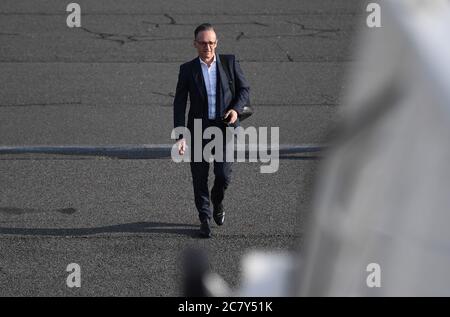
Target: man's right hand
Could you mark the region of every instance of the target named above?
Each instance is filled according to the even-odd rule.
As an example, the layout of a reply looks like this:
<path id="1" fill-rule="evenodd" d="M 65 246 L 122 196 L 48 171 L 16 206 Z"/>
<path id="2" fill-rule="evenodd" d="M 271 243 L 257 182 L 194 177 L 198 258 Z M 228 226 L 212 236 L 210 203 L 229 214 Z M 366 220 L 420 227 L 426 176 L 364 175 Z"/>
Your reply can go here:
<path id="1" fill-rule="evenodd" d="M 186 141 L 183 137 L 183 139 L 181 139 L 177 141 L 178 149 L 180 155 L 184 155 L 184 154 L 186 150 Z"/>

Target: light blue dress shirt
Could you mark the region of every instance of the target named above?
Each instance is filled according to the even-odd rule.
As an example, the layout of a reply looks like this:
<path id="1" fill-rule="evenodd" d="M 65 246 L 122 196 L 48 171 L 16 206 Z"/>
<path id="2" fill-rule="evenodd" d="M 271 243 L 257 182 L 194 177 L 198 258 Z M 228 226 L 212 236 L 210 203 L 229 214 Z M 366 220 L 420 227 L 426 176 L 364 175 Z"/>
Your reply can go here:
<path id="1" fill-rule="evenodd" d="M 208 99 L 208 118 L 213 120 L 216 119 L 216 94 L 217 74 L 216 55 L 214 55 L 213 63 L 209 66 L 199 58 L 205 83 Z"/>

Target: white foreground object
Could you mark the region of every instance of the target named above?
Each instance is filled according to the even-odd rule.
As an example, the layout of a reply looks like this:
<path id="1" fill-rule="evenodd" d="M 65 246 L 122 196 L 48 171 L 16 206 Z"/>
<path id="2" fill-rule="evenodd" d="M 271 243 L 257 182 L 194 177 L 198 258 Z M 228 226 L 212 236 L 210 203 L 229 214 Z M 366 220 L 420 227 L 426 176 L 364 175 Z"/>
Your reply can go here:
<path id="1" fill-rule="evenodd" d="M 294 266 L 293 255 L 287 252 L 273 252 L 253 251 L 244 256 L 242 263 L 243 270 L 242 275 L 242 287 L 236 295 L 246 297 L 278 297 L 291 295 L 290 291 L 291 281 Z"/>
<path id="2" fill-rule="evenodd" d="M 450 164 L 450 2 L 438 0 L 387 0 L 381 1 L 383 28 L 367 29 L 362 38 L 362 45 L 347 97 L 342 107 L 344 132 L 324 163 L 315 200 L 314 217 L 307 240 L 307 251 L 300 275 L 298 296 L 450 296 Z M 379 264 L 381 287 L 368 287 L 366 267 L 371 263 Z"/>

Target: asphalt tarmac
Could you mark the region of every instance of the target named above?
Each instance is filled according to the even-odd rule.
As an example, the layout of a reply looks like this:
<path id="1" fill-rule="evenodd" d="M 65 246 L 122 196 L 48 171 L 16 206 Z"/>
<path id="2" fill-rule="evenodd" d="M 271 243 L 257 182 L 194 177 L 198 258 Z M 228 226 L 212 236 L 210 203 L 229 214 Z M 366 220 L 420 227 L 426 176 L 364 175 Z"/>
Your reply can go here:
<path id="1" fill-rule="evenodd" d="M 354 61 L 352 55 L 355 33 L 365 15 L 364 0 L 331 0 L 147 1 L 77 1 L 81 7 L 81 28 L 67 28 L 65 4 L 60 1 L 2 0 L 0 8 L 0 146 L 117 145 L 125 144 L 144 145 L 171 144 L 172 105 L 179 65 L 196 57 L 192 42 L 194 28 L 203 21 L 215 24 L 219 41 L 218 52 L 236 54 L 251 86 L 251 100 L 256 110 L 255 115 L 244 122 L 244 126 L 280 127 L 280 144 L 322 144 L 339 119 L 339 107 L 347 71 Z M 240 258 L 249 250 L 288 250 L 300 248 L 313 195 L 314 174 L 320 167 L 319 155 L 300 154 L 282 158 L 278 173 L 260 174 L 261 163 L 238 163 L 234 165 L 231 185 L 226 195 L 226 221 L 223 227 L 213 226 L 213 239 L 198 239 L 198 220 L 194 205 L 190 172 L 188 164 L 177 164 L 168 159 L 121 159 L 99 156 L 24 154 L 0 156 L 0 296 L 172 296 L 181 295 L 181 250 L 195 246 L 208 251 L 212 270 L 218 273 L 234 288 L 238 288 L 241 280 Z M 66 267 L 70 262 L 81 265 L 82 287 L 68 289 Z"/>

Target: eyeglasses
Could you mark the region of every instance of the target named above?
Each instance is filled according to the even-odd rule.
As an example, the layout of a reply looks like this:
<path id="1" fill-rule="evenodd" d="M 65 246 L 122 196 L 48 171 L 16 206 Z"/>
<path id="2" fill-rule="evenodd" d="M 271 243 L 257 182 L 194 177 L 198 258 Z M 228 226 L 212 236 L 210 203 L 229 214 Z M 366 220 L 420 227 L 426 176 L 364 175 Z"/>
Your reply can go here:
<path id="1" fill-rule="evenodd" d="M 211 41 L 207 42 L 199 41 L 195 40 L 195 43 L 196 41 L 199 45 L 204 46 L 208 45 L 209 46 L 215 46 L 217 43 L 217 41 L 213 42 Z"/>

